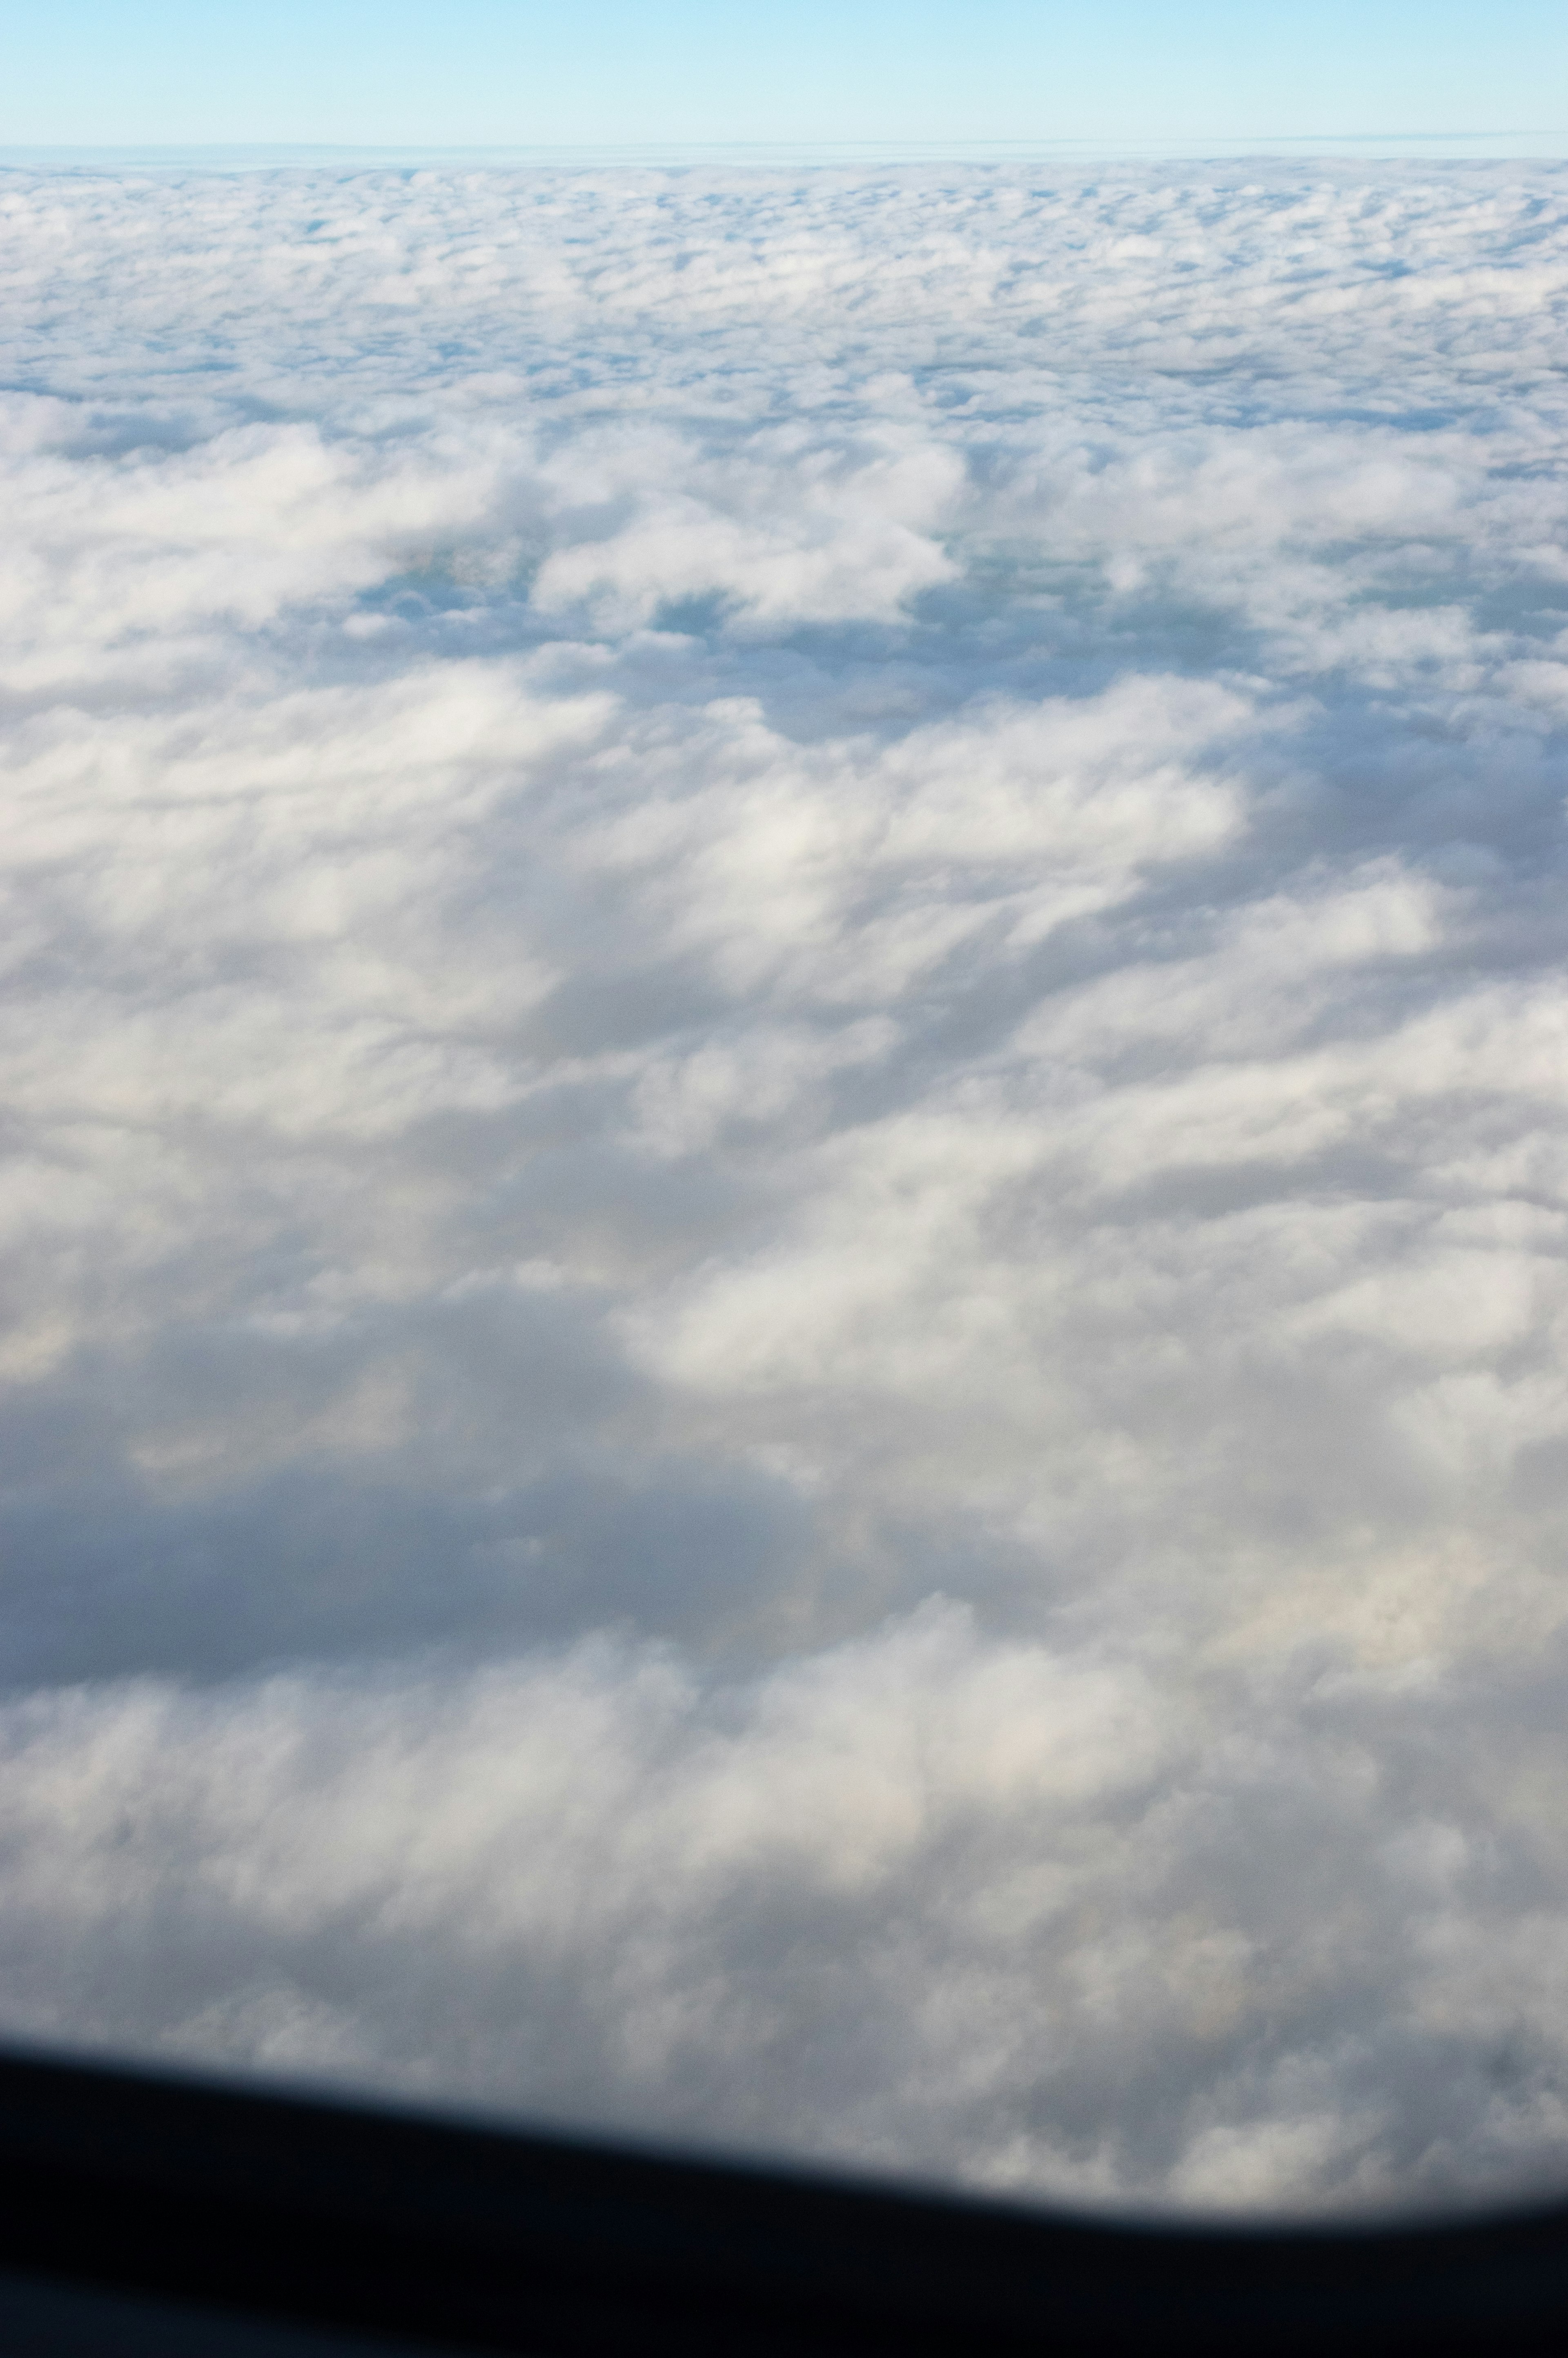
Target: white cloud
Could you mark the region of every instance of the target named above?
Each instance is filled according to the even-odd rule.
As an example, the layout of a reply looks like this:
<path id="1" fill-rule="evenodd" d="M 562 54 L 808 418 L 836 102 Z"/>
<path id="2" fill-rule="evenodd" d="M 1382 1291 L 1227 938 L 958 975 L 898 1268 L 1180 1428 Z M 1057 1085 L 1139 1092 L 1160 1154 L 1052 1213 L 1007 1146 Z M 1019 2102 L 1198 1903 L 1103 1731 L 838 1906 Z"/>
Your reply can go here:
<path id="1" fill-rule="evenodd" d="M 5 2018 L 47 2034 L 395 2083 L 543 2114 L 1118 2201 L 1356 2207 L 1555 2181 L 1568 2166 L 1568 1896 L 1555 1802 L 1568 1528 L 1568 1092 L 1563 1080 L 1563 175 L 1557 167 L 1154 168 L 1044 184 L 1032 172 L 6 176 L 4 967 L 4 1519 L 9 1557 Z"/>

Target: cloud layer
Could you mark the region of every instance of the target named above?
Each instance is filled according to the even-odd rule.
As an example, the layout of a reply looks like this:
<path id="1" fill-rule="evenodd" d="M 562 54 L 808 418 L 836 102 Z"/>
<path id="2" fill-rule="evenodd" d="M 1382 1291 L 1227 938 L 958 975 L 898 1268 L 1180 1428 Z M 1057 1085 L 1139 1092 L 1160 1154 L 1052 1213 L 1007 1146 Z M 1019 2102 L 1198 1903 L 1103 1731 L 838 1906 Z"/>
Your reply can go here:
<path id="1" fill-rule="evenodd" d="M 1568 1591 L 1568 1002 L 1563 988 L 1568 582 L 1563 449 L 1568 179 L 1561 167 L 1236 167 L 1040 179 L 1033 170 L 5 176 L 5 1118 L 3 2013 L 28 2032 L 403 2086 L 529 2113 L 1127 2204 L 1314 2207 L 1453 2201 L 1568 2175 L 1568 1887 L 1557 1795 Z"/>

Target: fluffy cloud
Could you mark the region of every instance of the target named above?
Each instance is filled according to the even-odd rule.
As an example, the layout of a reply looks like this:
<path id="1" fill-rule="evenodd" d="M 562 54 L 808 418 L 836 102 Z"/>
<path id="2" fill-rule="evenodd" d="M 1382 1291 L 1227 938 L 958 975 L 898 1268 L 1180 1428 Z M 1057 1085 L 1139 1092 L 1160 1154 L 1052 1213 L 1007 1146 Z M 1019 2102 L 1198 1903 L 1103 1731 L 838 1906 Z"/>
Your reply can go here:
<path id="1" fill-rule="evenodd" d="M 1553 1779 L 1568 1606 L 1568 1007 L 1561 982 L 1568 579 L 1560 411 L 1568 249 L 1559 168 L 1171 168 L 1043 184 L 1024 168 L 866 174 L 6 175 L 4 945 L 6 1668 L 0 1843 L 5 2020 L 36 2034 L 400 2085 L 535 2114 L 1117 2202 L 1337 2207 L 1465 2199 L 1568 2169 L 1568 1895 Z"/>

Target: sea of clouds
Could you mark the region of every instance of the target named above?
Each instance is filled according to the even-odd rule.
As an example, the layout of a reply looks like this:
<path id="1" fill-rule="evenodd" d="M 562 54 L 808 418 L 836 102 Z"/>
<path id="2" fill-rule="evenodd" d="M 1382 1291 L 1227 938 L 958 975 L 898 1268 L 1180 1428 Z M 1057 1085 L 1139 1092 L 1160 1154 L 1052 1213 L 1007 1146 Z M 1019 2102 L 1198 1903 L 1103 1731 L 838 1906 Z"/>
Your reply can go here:
<path id="1" fill-rule="evenodd" d="M 1568 167 L 1309 164 L 1084 168 L 0 173 L 5 1260 L 0 2026 L 32 2039 L 335 2080 L 566 2122 L 1116 2205 L 1311 2210 L 1454 2203 L 1568 2179 Z"/>

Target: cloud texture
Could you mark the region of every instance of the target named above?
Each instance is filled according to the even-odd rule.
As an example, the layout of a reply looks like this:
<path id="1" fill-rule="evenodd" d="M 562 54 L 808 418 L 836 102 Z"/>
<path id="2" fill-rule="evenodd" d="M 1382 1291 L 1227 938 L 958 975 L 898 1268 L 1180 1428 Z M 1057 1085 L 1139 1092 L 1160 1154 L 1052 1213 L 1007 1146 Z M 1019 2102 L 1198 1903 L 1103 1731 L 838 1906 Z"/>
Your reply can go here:
<path id="1" fill-rule="evenodd" d="M 1568 1002 L 1563 985 L 1568 620 L 1568 172 L 1558 167 L 1236 166 L 1041 180 L 1036 170 L 4 176 L 5 1266 L 0 2006 L 13 2030 L 500 2103 L 518 2112 L 1119 2204 L 1310 2209 L 1460 2201 L 1568 2177 L 1568 1848 L 1561 1727 L 1568 1656 Z"/>

